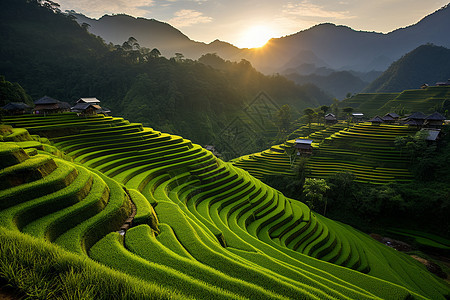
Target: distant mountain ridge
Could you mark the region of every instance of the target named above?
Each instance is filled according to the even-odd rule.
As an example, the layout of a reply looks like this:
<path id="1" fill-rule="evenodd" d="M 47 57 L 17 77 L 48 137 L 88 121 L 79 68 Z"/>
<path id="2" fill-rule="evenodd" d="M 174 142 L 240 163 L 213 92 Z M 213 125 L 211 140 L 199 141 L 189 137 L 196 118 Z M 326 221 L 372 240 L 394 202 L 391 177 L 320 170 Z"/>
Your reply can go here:
<path id="1" fill-rule="evenodd" d="M 216 40 L 208 44 L 191 40 L 179 30 L 168 24 L 154 19 L 138 18 L 123 14 L 113 15 L 105 15 L 97 20 L 89 18 L 81 14 L 70 12 L 70 14 L 76 17 L 76 21 L 80 24 L 84 23 L 89 24 L 89 30 L 90 32 L 103 38 L 106 42 L 120 45 L 130 37 L 136 38 L 141 45 L 148 48 L 156 48 L 160 51 L 162 55 L 168 58 L 173 57 L 175 53 L 180 53 L 189 58 L 198 58 L 203 54 L 216 52 L 222 54 L 222 57 L 230 58 L 242 51 L 240 49 L 228 43 Z"/>
<path id="2" fill-rule="evenodd" d="M 386 70 L 389 65 L 403 55 L 424 44 L 431 43 L 439 46 L 450 47 L 450 36 L 448 32 L 450 25 L 450 6 L 446 5 L 413 25 L 393 31 L 387 34 L 354 30 L 346 26 L 340 26 L 328 23 L 320 24 L 294 34 L 284 37 L 271 39 L 265 46 L 263 51 L 255 51 L 255 49 L 240 49 L 228 43 L 217 40 L 209 44 L 193 41 L 181 32 L 168 24 L 153 20 L 122 15 L 104 16 L 97 20 L 88 18 L 79 14 L 75 14 L 79 23 L 86 23 L 90 25 L 89 31 L 100 36 L 108 42 L 121 44 L 131 36 L 135 37 L 144 47 L 157 48 L 167 57 L 172 57 L 176 51 L 190 58 L 196 59 L 207 53 L 216 53 L 224 59 L 234 60 L 247 59 L 259 70 L 266 73 L 282 72 L 287 69 L 301 69 L 304 64 L 314 64 L 317 68 L 326 67 L 336 70 L 352 70 L 361 72 L 380 71 Z"/>

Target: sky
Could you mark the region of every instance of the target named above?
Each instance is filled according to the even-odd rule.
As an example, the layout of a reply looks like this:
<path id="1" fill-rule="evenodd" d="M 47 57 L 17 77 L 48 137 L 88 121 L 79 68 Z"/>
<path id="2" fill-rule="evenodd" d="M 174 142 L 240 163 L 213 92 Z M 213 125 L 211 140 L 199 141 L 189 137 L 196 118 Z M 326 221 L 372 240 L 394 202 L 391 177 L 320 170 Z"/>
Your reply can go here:
<path id="1" fill-rule="evenodd" d="M 348 26 L 356 30 L 372 31 L 385 33 L 414 24 L 427 15 L 448 4 L 448 0 L 336 0 L 302 0 L 298 1 L 288 0 L 229 0 L 225 1 L 211 0 L 56 0 L 61 6 L 61 11 L 72 10 L 92 18 L 99 18 L 106 14 L 119 14 L 123 13 L 136 17 L 143 17 L 168 23 L 181 31 L 191 39 L 202 42 L 209 43 L 217 39 L 231 43 L 241 48 L 250 48 L 262 46 L 267 40 L 292 34 L 321 23 L 331 23 Z"/>

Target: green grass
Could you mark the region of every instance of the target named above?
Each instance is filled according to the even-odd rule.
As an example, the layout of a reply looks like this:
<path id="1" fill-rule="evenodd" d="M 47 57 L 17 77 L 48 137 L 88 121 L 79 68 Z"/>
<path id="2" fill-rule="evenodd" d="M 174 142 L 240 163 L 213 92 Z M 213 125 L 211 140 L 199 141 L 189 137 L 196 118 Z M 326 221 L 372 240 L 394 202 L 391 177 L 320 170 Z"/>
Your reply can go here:
<path id="1" fill-rule="evenodd" d="M 28 298 L 35 299 L 113 299 L 184 299 L 188 296 L 182 294 L 180 290 L 168 289 L 150 282 L 145 282 L 137 278 L 106 267 L 93 261 L 63 250 L 57 246 L 18 232 L 0 228 L 0 279 L 6 280 L 10 286 L 18 290 Z"/>

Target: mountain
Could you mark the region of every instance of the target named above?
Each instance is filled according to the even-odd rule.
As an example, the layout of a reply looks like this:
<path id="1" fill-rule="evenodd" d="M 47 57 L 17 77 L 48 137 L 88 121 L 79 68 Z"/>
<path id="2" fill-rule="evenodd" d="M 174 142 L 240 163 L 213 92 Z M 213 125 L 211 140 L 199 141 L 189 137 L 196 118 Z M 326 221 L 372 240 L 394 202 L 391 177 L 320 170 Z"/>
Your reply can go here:
<path id="1" fill-rule="evenodd" d="M 408 89 L 416 89 L 424 84 L 435 85 L 436 82 L 446 81 L 450 76 L 450 49 L 443 47 L 428 44 L 419 47 L 405 55 L 394 63 L 378 78 L 369 85 L 364 92 L 399 92 Z"/>
<path id="2" fill-rule="evenodd" d="M 446 6 L 424 18 L 416 24 L 385 34 L 373 32 L 357 31 L 345 26 L 339 26 L 329 23 L 317 25 L 311 28 L 289 36 L 270 40 L 263 51 L 259 51 L 252 63 L 261 70 L 267 72 L 285 69 L 287 62 L 292 69 L 307 63 L 315 63 L 318 59 L 331 68 L 338 70 L 351 70 L 367 72 L 373 70 L 384 70 L 394 61 L 398 59 L 403 55 L 423 44 L 430 43 L 441 46 L 450 47 L 450 35 L 447 34 L 450 27 L 450 5 Z M 314 52 L 313 62 L 305 53 Z"/>
<path id="3" fill-rule="evenodd" d="M 195 59 L 206 53 L 216 53 L 224 59 L 237 60 L 244 58 L 250 61 L 255 68 L 267 74 L 278 72 L 283 73 L 287 69 L 301 69 L 304 64 L 313 64 L 316 68 L 325 67 L 336 70 L 350 70 L 362 72 L 369 72 L 373 70 L 382 71 L 386 70 L 392 62 L 421 45 L 431 43 L 439 46 L 450 47 L 450 36 L 447 31 L 450 26 L 450 7 L 447 5 L 439 10 L 427 16 L 415 24 L 386 34 L 354 30 L 346 26 L 340 26 L 328 23 L 320 24 L 294 34 L 284 37 L 271 39 L 263 49 L 239 49 L 228 43 L 217 41 L 208 44 L 192 41 L 178 30 L 167 24 L 152 20 L 121 15 L 105 16 L 97 20 L 88 18 L 79 14 L 75 14 L 79 23 L 86 23 L 90 25 L 89 31 L 100 36 L 108 42 L 121 44 L 131 36 L 135 37 L 143 46 L 150 48 L 157 48 L 169 58 L 176 52 L 182 53 L 187 57 Z"/>
<path id="4" fill-rule="evenodd" d="M 297 73 L 293 73 L 285 75 L 288 78 L 299 84 L 304 84 L 311 83 L 317 86 L 321 86 L 321 89 L 339 99 L 345 98 L 348 93 L 354 94 L 359 92 L 363 90 L 369 83 L 364 81 L 357 76 L 348 71 L 336 71 L 338 72 L 333 72 L 327 75 L 309 74 L 311 75 L 301 75 Z"/>
<path id="5" fill-rule="evenodd" d="M 156 48 L 166 57 L 173 57 L 175 53 L 182 53 L 186 58 L 197 59 L 202 55 L 208 53 L 220 53 L 220 56 L 228 58 L 234 57 L 240 53 L 240 49 L 228 43 L 216 40 L 208 44 L 191 40 L 179 30 L 166 23 L 158 21 L 154 19 L 136 18 L 125 14 L 112 15 L 105 15 L 97 20 L 85 16 L 71 11 L 70 15 L 74 16 L 79 24 L 85 23 L 89 25 L 89 31 L 94 34 L 103 38 L 106 42 L 120 45 L 131 37 L 136 38 L 140 45 L 151 49 Z"/>

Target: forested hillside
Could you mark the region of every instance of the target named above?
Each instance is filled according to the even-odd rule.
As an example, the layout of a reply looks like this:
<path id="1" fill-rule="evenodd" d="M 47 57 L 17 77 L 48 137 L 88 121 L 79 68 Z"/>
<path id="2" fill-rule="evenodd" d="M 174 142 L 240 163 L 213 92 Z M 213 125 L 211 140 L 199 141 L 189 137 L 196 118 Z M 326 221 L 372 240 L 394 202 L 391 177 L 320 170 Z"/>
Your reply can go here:
<path id="1" fill-rule="evenodd" d="M 172 133 L 181 134 L 200 144 L 209 143 L 217 139 L 217 135 L 223 127 L 230 123 L 237 114 L 263 90 L 269 94 L 279 107 L 288 103 L 296 113 L 306 107 L 330 102 L 332 100 L 313 85 L 299 86 L 281 76 L 265 76 L 255 70 L 247 60 L 236 63 L 222 61 L 223 67 L 218 70 L 202 63 L 184 58 L 180 55 L 176 58 L 168 59 L 161 57 L 157 51 L 139 47 L 139 41 L 130 39 L 121 45 L 106 45 L 103 40 L 88 33 L 85 27 L 79 25 L 70 17 L 60 13 L 57 6 L 45 1 L 3 0 L 0 4 L 0 37 L 2 41 L 0 48 L 0 73 L 12 82 L 19 82 L 34 100 L 46 95 L 72 103 L 80 97 L 96 97 L 116 115 L 120 115 L 149 126 L 153 126 Z"/>
<path id="2" fill-rule="evenodd" d="M 399 92 L 408 89 L 417 89 L 423 84 L 433 85 L 437 82 L 446 81 L 450 76 L 450 49 L 443 47 L 428 44 L 419 47 L 405 55 L 400 59 L 395 62 L 378 78 L 369 85 L 364 92 Z"/>

